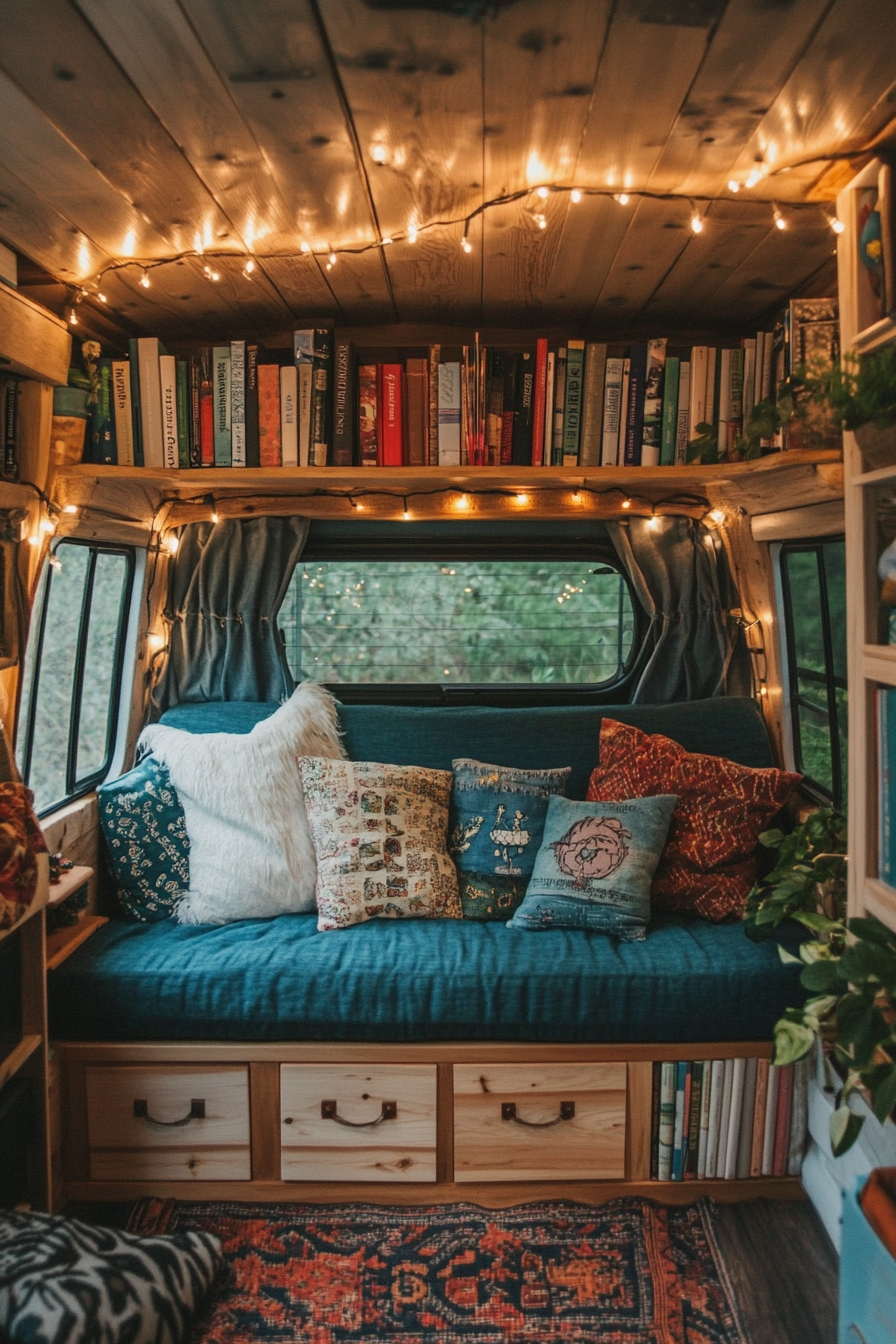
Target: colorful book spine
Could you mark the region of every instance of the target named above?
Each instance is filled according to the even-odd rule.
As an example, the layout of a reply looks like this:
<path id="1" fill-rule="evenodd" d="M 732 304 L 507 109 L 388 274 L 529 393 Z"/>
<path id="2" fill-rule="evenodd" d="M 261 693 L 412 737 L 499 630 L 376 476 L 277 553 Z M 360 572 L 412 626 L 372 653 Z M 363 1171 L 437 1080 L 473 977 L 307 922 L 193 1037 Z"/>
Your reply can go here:
<path id="1" fill-rule="evenodd" d="M 634 342 L 631 348 L 629 364 L 629 380 L 626 404 L 627 407 L 623 466 L 639 466 L 641 462 L 641 451 L 644 405 L 644 394 L 647 360 L 647 342 Z"/>
<path id="2" fill-rule="evenodd" d="M 720 365 L 718 348 L 707 346 L 706 389 L 705 416 L 706 423 L 715 428 L 718 422 L 719 388 L 719 371 Z M 703 461 L 712 460 L 704 457 Z"/>
<path id="3" fill-rule="evenodd" d="M 377 369 L 375 364 L 366 364 L 359 367 L 358 376 L 360 463 L 361 467 L 376 467 L 378 463 L 377 394 Z"/>
<path id="4" fill-rule="evenodd" d="M 805 1057 L 793 1064 L 793 1093 L 788 1158 L 785 1175 L 799 1176 L 805 1151 L 808 1126 L 808 1100 L 809 1058 Z"/>
<path id="5" fill-rule="evenodd" d="M 260 466 L 258 424 L 258 379 L 257 374 L 259 358 L 259 347 L 257 342 L 247 343 L 246 352 L 245 395 L 245 454 L 247 467 L 256 467 Z"/>
<path id="6" fill-rule="evenodd" d="M 2 432 L 3 438 L 2 475 L 5 480 L 16 480 L 18 475 L 19 400 L 19 380 L 12 378 L 0 378 L 0 393 L 2 393 Z"/>
<path id="7" fill-rule="evenodd" d="M 532 466 L 540 466 L 544 464 L 545 456 L 545 416 L 547 400 L 548 358 L 548 338 L 539 338 L 536 343 L 535 369 L 532 419 L 533 423 L 531 460 Z"/>
<path id="8" fill-rule="evenodd" d="M 659 1180 L 659 1131 L 662 1065 L 660 1061 L 654 1061 L 652 1067 L 651 1139 L 650 1150 L 650 1180 Z"/>
<path id="9" fill-rule="evenodd" d="M 768 1079 L 761 1172 L 761 1176 L 771 1176 L 773 1172 L 774 1153 L 780 1079 L 781 1070 L 779 1066 L 770 1065 Z"/>
<path id="10" fill-rule="evenodd" d="M 631 362 L 630 358 L 626 357 L 623 362 L 623 369 L 620 402 L 620 413 L 619 440 L 617 454 L 617 465 L 624 465 L 627 431 L 630 406 L 629 397 Z"/>
<path id="11" fill-rule="evenodd" d="M 663 399 L 667 341 L 664 337 L 647 341 L 641 437 L 640 462 L 642 466 L 656 466 L 660 464 L 663 423 Z"/>
<path id="12" fill-rule="evenodd" d="M 581 340 L 570 340 L 567 344 L 567 360 L 562 462 L 566 466 L 574 466 L 578 464 L 581 433 L 585 342 Z"/>
<path id="13" fill-rule="evenodd" d="M 747 1179 L 750 1175 L 753 1121 L 757 1080 L 758 1059 L 754 1056 L 745 1060 L 745 1066 L 738 1147 L 736 1162 L 736 1175 L 738 1179 Z"/>
<path id="14" fill-rule="evenodd" d="M 742 421 L 745 426 L 751 417 L 755 401 L 756 338 L 746 338 L 743 342 L 743 380 L 742 403 Z"/>
<path id="15" fill-rule="evenodd" d="M 738 460 L 740 456 L 737 441 L 743 429 L 743 406 L 745 378 L 743 349 L 734 349 L 731 353 L 729 372 L 729 412 L 727 446 L 729 460 Z"/>
<path id="16" fill-rule="evenodd" d="M 159 359 L 160 373 L 160 387 L 162 414 L 162 425 L 163 465 L 165 469 L 176 469 L 179 465 L 179 453 L 177 427 L 177 384 L 176 361 L 173 356 L 161 355 Z"/>
<path id="17" fill-rule="evenodd" d="M 734 1076 L 734 1059 L 726 1059 L 723 1063 L 723 1073 L 722 1092 L 718 1147 L 716 1165 L 716 1176 L 724 1179 L 727 1164 L 728 1144 L 731 1121 L 731 1101 Z"/>
<path id="18" fill-rule="evenodd" d="M 281 463 L 281 416 L 280 393 L 280 367 L 276 364 L 265 363 L 258 366 L 259 434 L 260 467 L 279 467 Z"/>
<path id="19" fill-rule="evenodd" d="M 552 446 L 554 417 L 553 413 L 554 405 L 556 367 L 556 352 L 548 350 L 545 400 L 543 445 L 543 466 L 552 466 Z"/>
<path id="20" fill-rule="evenodd" d="M 670 466 L 674 465 L 678 427 L 678 400 L 680 361 L 678 357 L 668 356 L 665 362 L 663 388 L 661 434 L 659 461 L 660 465 Z"/>
<path id="21" fill-rule="evenodd" d="M 231 466 L 236 467 L 245 467 L 247 463 L 246 434 L 246 341 L 231 341 L 230 354 L 231 451 Z"/>
<path id="22" fill-rule="evenodd" d="M 702 1061 L 696 1061 L 691 1065 L 690 1078 L 690 1092 L 687 1111 L 688 1119 L 687 1141 L 683 1173 L 683 1180 L 697 1179 L 699 1152 L 700 1118 L 702 1097 L 704 1065 Z"/>
<path id="23" fill-rule="evenodd" d="M 896 689 L 879 688 L 876 693 L 876 714 L 878 738 L 878 878 L 892 886 L 896 886 Z"/>
<path id="24" fill-rule="evenodd" d="M 116 360 L 111 363 L 112 379 L 112 390 L 116 436 L 117 459 L 118 465 L 135 466 L 131 395 L 130 366 L 128 360 Z"/>
<path id="25" fill-rule="evenodd" d="M 692 369 L 690 361 L 681 361 L 679 368 L 677 425 L 674 465 L 685 465 L 687 460 L 687 451 L 689 439 Z"/>
<path id="26" fill-rule="evenodd" d="M 456 361 L 447 361 L 439 365 L 438 382 L 438 465 L 443 466 L 460 466 L 461 456 L 461 364 Z"/>
<path id="27" fill-rule="evenodd" d="M 676 1065 L 675 1094 L 675 1109 L 671 1180 L 683 1180 L 683 1172 L 686 1142 L 686 1129 L 685 1125 L 686 1101 L 689 1088 L 689 1064 L 685 1061 L 677 1061 Z"/>
<path id="28" fill-rule="evenodd" d="M 601 466 L 616 467 L 618 459 L 624 358 L 608 357 L 606 365 L 603 414 L 601 458 Z"/>
<path id="29" fill-rule="evenodd" d="M 708 1060 L 703 1062 L 701 1105 L 698 1142 L 697 1178 L 703 1180 L 706 1175 L 706 1169 L 711 1107 L 713 1061 Z"/>
<path id="30" fill-rule="evenodd" d="M 741 1110 L 743 1101 L 746 1059 L 737 1058 L 732 1061 L 730 1102 L 728 1116 L 728 1130 L 725 1148 L 725 1159 L 724 1170 L 720 1173 L 729 1180 L 736 1178 L 741 1122 Z"/>
<path id="31" fill-rule="evenodd" d="M 521 354 L 516 374 L 515 383 L 512 459 L 513 465 L 532 465 L 532 454 L 535 378 L 535 358 L 533 352 L 526 351 Z"/>
<path id="32" fill-rule="evenodd" d="M 431 343 L 428 354 L 428 425 L 427 464 L 436 467 L 439 463 L 439 370 L 441 359 L 441 345 Z"/>
<path id="33" fill-rule="evenodd" d="M 213 381 L 214 429 L 214 466 L 219 467 L 230 467 L 232 463 L 231 418 L 231 358 L 230 345 L 213 347 L 212 356 Z"/>
<path id="34" fill-rule="evenodd" d="M 143 419 L 140 392 L 140 363 L 139 340 L 135 338 L 129 340 L 129 371 L 131 398 L 132 426 L 132 433 L 134 448 L 134 466 L 145 466 L 142 425 Z"/>
<path id="35" fill-rule="evenodd" d="M 756 1086 L 753 1115 L 750 1166 L 749 1175 L 754 1178 L 762 1175 L 762 1158 L 765 1129 L 765 1116 L 768 1087 L 769 1065 L 770 1061 L 766 1058 L 760 1058 L 757 1062 Z"/>
<path id="36" fill-rule="evenodd" d="M 312 397 L 313 370 L 311 364 L 298 364 L 297 369 L 299 466 L 304 468 L 310 466 L 311 403 Z"/>
<path id="37" fill-rule="evenodd" d="M 212 348 L 205 347 L 200 354 L 200 454 L 202 467 L 213 467 L 215 463 L 214 438 L 214 401 L 212 367 Z"/>
<path id="38" fill-rule="evenodd" d="M 601 464 L 601 456 L 603 425 L 603 407 L 607 357 L 607 347 L 605 343 L 590 343 L 586 344 L 584 370 L 579 464 L 583 466 L 597 466 Z"/>
<path id="39" fill-rule="evenodd" d="M 201 451 L 201 361 L 200 356 L 194 354 L 189 361 L 190 389 L 190 467 L 197 468 L 202 466 Z"/>
<path id="40" fill-rule="evenodd" d="M 298 412 L 298 367 L 293 363 L 280 367 L 280 408 L 281 430 L 281 465 L 285 467 L 295 467 L 299 465 Z"/>
<path id="41" fill-rule="evenodd" d="M 674 1139 L 676 1098 L 676 1063 L 664 1060 L 661 1071 L 660 1106 L 658 1147 L 658 1180 L 671 1180 Z"/>
<path id="42" fill-rule="evenodd" d="M 694 346 L 691 351 L 690 372 L 690 394 L 688 436 L 688 445 L 700 435 L 699 425 L 706 423 L 706 394 L 707 346 Z"/>
<path id="43" fill-rule="evenodd" d="M 789 1157 L 790 1132 L 793 1096 L 794 1065 L 781 1066 L 774 1140 L 772 1175 L 778 1177 L 786 1175 Z"/>
<path id="44" fill-rule="evenodd" d="M 562 465 L 564 428 L 565 424 L 565 402 L 567 367 L 567 349 L 563 347 L 556 352 L 553 409 L 553 426 L 551 460 L 552 465 Z"/>
<path id="45" fill-rule="evenodd" d="M 716 1178 L 718 1171 L 719 1141 L 721 1132 L 722 1110 L 724 1083 L 724 1060 L 714 1060 L 712 1066 L 711 1089 L 706 1162 L 706 1179 Z"/>
<path id="46" fill-rule="evenodd" d="M 179 466 L 184 469 L 189 469 L 191 465 L 191 440 L 190 436 L 191 420 L 191 409 L 188 360 L 178 359 L 176 363 L 177 430 L 179 462 Z"/>
<path id="47" fill-rule="evenodd" d="M 382 452 L 382 467 L 403 466 L 402 375 L 402 366 L 398 364 L 380 364 L 378 368 L 378 419 Z"/>
<path id="48" fill-rule="evenodd" d="M 327 467 L 330 451 L 331 423 L 331 400 L 330 396 L 332 353 L 332 332 L 326 328 L 315 328 L 314 332 L 309 460 L 312 467 Z"/>
<path id="49" fill-rule="evenodd" d="M 722 348 L 718 353 L 719 372 L 718 431 L 718 461 L 725 461 L 728 455 L 729 425 L 731 417 L 731 358 L 733 351 L 729 348 Z"/>
<path id="50" fill-rule="evenodd" d="M 160 365 L 160 358 L 165 352 L 156 338 L 137 338 L 139 370 L 141 431 L 144 466 L 158 470 L 164 467 L 165 461 L 163 434 Z"/>
<path id="51" fill-rule="evenodd" d="M 335 346 L 333 401 L 333 466 L 352 467 L 355 457 L 353 413 L 354 399 L 354 363 L 352 342 L 339 338 Z M 426 366 L 429 361 L 418 361 Z"/>
<path id="52" fill-rule="evenodd" d="M 408 466 L 426 466 L 429 432 L 429 393 L 428 386 L 429 358 L 415 357 L 406 361 L 407 396 L 406 403 L 407 416 L 406 433 Z"/>

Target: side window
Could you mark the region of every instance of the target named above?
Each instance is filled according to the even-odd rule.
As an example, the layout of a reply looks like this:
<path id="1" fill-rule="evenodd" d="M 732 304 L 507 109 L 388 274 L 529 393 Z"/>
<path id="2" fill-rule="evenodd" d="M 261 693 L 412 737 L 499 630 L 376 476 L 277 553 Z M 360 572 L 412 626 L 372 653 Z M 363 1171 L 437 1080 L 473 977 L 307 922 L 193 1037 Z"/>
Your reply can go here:
<path id="1" fill-rule="evenodd" d="M 17 758 L 25 782 L 34 790 L 36 811 L 41 814 L 96 785 L 107 772 L 116 734 L 124 642 L 134 571 L 132 550 L 63 540 L 56 546 L 43 574 L 34 612 L 23 671 L 23 689 L 17 736 Z"/>
<path id="2" fill-rule="evenodd" d="M 783 544 L 780 554 L 780 577 L 786 640 L 786 687 L 789 703 L 794 763 L 810 784 L 842 810 L 845 806 L 847 725 L 845 553 L 843 538 Z"/>

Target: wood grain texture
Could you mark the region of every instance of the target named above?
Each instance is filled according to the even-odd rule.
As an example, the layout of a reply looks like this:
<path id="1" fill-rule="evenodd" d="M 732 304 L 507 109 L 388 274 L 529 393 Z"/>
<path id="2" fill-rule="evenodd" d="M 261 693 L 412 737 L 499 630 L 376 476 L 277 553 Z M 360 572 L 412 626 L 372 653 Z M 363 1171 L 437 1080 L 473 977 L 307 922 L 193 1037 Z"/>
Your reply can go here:
<path id="1" fill-rule="evenodd" d="M 454 1068 L 454 1178 L 456 1182 L 517 1180 L 612 1179 L 625 1175 L 626 1069 L 622 1064 L 563 1065 L 554 1063 L 537 1065 L 486 1064 L 475 1066 L 456 1064 Z M 553 1125 L 564 1102 L 575 1103 L 574 1117 Z M 502 1119 L 502 1102 L 514 1102 L 519 1123 Z M 551 1123 L 551 1128 L 533 1128 Z"/>
<path id="2" fill-rule="evenodd" d="M 281 1172 L 283 1181 L 308 1182 L 406 1182 L 410 1183 L 435 1182 L 437 1178 L 437 1159 L 435 1146 L 420 1148 L 388 1142 L 385 1134 L 380 1145 L 325 1147 L 284 1146 L 281 1151 Z"/>
<path id="3" fill-rule="evenodd" d="M 250 1101 L 250 1120 L 253 1181 L 277 1179 L 280 1173 L 280 1151 L 279 1128 L 280 1106 L 280 1070 L 275 1062 L 254 1062 L 249 1065 Z"/>
<path id="4" fill-rule="evenodd" d="M 198 1147 L 128 1150 L 123 1148 L 111 1149 L 92 1148 L 90 1154 L 90 1172 L 93 1181 L 149 1181 L 153 1183 L 168 1181 L 211 1182 L 249 1182 L 251 1178 L 251 1157 L 249 1147 L 220 1147 L 210 1148 Z"/>
<path id="5" fill-rule="evenodd" d="M 47 938 L 47 953 L 46 968 L 48 972 L 57 968 L 84 942 L 100 927 L 109 921 L 107 917 L 82 913 L 76 924 L 58 930 Z"/>
<path id="6" fill-rule="evenodd" d="M 626 1171 L 627 1179 L 633 1181 L 649 1180 L 650 1175 L 650 1161 L 653 1089 L 653 1063 L 646 1061 L 628 1063 L 627 1070 Z"/>
<path id="7" fill-rule="evenodd" d="M 15 373 L 50 384 L 65 382 L 69 361 L 71 338 L 66 324 L 14 289 L 0 285 L 0 354 L 5 372 Z"/>
<path id="8" fill-rule="evenodd" d="M 136 1149 L 158 1149 L 192 1147 L 238 1146 L 248 1148 L 250 1140 L 248 1068 L 203 1066 L 189 1068 L 88 1067 L 86 1083 L 90 1149 L 107 1148 Z M 195 1118 L 178 1128 L 163 1128 L 162 1124 L 178 1120 L 189 1114 L 193 1098 L 205 1101 L 205 1118 Z M 134 1115 L 134 1100 L 145 1100 L 149 1116 L 161 1124 Z"/>

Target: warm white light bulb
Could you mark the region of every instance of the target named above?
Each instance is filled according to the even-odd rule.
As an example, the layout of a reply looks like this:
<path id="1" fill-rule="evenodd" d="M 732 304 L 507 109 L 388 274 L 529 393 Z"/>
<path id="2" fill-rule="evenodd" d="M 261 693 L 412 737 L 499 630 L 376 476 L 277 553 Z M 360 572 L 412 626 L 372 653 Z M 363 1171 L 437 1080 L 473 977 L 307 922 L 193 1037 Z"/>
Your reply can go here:
<path id="1" fill-rule="evenodd" d="M 630 198 L 628 193 L 623 192 L 623 193 L 614 194 L 613 199 L 617 201 L 620 205 L 628 205 Z"/>
<path id="2" fill-rule="evenodd" d="M 417 242 L 418 234 L 418 227 L 413 223 L 408 226 L 407 235 L 407 240 L 410 244 L 414 244 Z"/>
<path id="3" fill-rule="evenodd" d="M 55 533 L 57 529 L 57 524 L 52 518 L 43 518 L 40 523 L 40 528 L 41 532 L 51 535 Z"/>
<path id="4" fill-rule="evenodd" d="M 631 500 L 627 498 L 622 501 L 621 506 L 623 510 L 629 510 L 631 507 Z"/>
<path id="5" fill-rule="evenodd" d="M 300 249 L 303 254 L 307 254 L 311 252 L 311 248 L 310 244 L 306 241 L 301 241 Z"/>
<path id="6" fill-rule="evenodd" d="M 542 186 L 537 189 L 537 193 L 538 197 L 542 199 L 546 199 L 549 193 L 547 187 Z"/>
<path id="7" fill-rule="evenodd" d="M 472 246 L 466 236 L 464 236 L 461 241 L 461 246 L 464 252 L 468 254 L 472 252 Z"/>
<path id="8" fill-rule="evenodd" d="M 336 265 L 338 260 L 337 256 L 335 252 L 331 251 L 328 257 L 328 262 L 331 267 Z"/>
<path id="9" fill-rule="evenodd" d="M 148 642 L 149 646 L 152 650 L 157 651 L 163 648 L 165 643 L 165 640 L 163 635 L 157 632 L 151 632 L 148 636 Z"/>
<path id="10" fill-rule="evenodd" d="M 165 540 L 165 546 L 170 555 L 175 555 L 179 548 L 179 538 L 172 533 Z"/>
<path id="11" fill-rule="evenodd" d="M 61 511 L 66 514 L 73 515 L 77 514 L 80 507 L 73 504 L 66 504 Z"/>
<path id="12" fill-rule="evenodd" d="M 78 325 L 78 319 L 74 309 L 71 309 L 69 317 L 69 321 L 71 325 Z"/>
<path id="13" fill-rule="evenodd" d="M 728 180 L 728 190 L 735 194 L 738 193 L 740 185 L 735 179 Z"/>
<path id="14" fill-rule="evenodd" d="M 571 497 L 573 503 L 579 505 L 584 502 L 581 494 L 578 490 L 573 492 Z"/>
<path id="15" fill-rule="evenodd" d="M 721 526 L 725 520 L 725 514 L 723 509 L 719 508 L 715 508 L 709 513 L 709 517 L 717 526 Z"/>
<path id="16" fill-rule="evenodd" d="M 700 234 L 704 229 L 704 221 L 696 212 L 691 218 L 691 225 L 692 231 L 696 234 Z"/>
<path id="17" fill-rule="evenodd" d="M 653 513 L 648 520 L 647 527 L 652 530 L 656 530 L 659 525 L 659 521 L 658 517 Z"/>
<path id="18" fill-rule="evenodd" d="M 381 143 L 376 143 L 371 146 L 370 154 L 373 161 L 378 164 L 382 165 L 388 162 L 390 156 L 387 146 Z"/>
<path id="19" fill-rule="evenodd" d="M 762 178 L 762 174 L 756 168 L 752 169 L 747 178 L 744 185 L 748 188 L 754 187 Z"/>
<path id="20" fill-rule="evenodd" d="M 787 229 L 787 222 L 779 211 L 775 209 L 774 216 L 774 222 L 777 229 L 782 231 Z"/>
<path id="21" fill-rule="evenodd" d="M 518 492 L 515 497 L 516 499 L 516 503 L 520 505 L 525 505 L 528 501 L 528 495 L 524 492 Z"/>
<path id="22" fill-rule="evenodd" d="M 41 538 L 40 534 L 30 535 L 28 539 L 30 545 L 34 547 L 39 547 L 41 544 Z"/>
<path id="23" fill-rule="evenodd" d="M 210 519 L 214 525 L 219 522 L 219 516 L 216 510 L 211 512 Z"/>
<path id="24" fill-rule="evenodd" d="M 97 296 L 102 303 L 106 304 L 108 300 L 104 293 L 98 292 Z"/>
<path id="25" fill-rule="evenodd" d="M 247 276 L 252 274 L 255 268 L 255 264 L 254 260 L 250 258 L 245 265 L 244 272 Z"/>
<path id="26" fill-rule="evenodd" d="M 469 501 L 466 494 L 461 494 L 456 502 L 456 507 L 460 510 L 465 510 L 469 508 Z"/>
<path id="27" fill-rule="evenodd" d="M 582 197 L 581 190 L 575 189 L 570 193 L 572 202 L 577 204 L 581 201 Z"/>
<path id="28" fill-rule="evenodd" d="M 148 272 L 144 270 L 139 282 L 142 287 L 146 288 L 150 288 L 150 282 Z"/>
<path id="29" fill-rule="evenodd" d="M 845 225 L 843 221 L 835 217 L 831 222 L 831 227 L 836 234 L 842 234 L 845 229 Z"/>
<path id="30" fill-rule="evenodd" d="M 382 240 L 382 245 L 387 246 L 392 244 L 393 240 L 391 237 L 384 237 Z"/>

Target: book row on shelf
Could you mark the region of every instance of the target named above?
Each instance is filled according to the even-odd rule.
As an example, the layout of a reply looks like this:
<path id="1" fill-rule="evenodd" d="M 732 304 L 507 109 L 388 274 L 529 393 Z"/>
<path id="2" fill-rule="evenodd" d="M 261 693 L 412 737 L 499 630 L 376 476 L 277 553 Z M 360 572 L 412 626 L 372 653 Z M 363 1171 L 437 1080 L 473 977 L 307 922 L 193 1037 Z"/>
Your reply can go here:
<path id="1" fill-rule="evenodd" d="M 775 1066 L 767 1059 L 753 1057 L 719 1060 L 654 1062 L 653 1069 L 651 1180 L 747 1179 L 753 1177 L 798 1175 L 806 1141 L 809 1064 L 805 1060 L 793 1065 Z"/>

